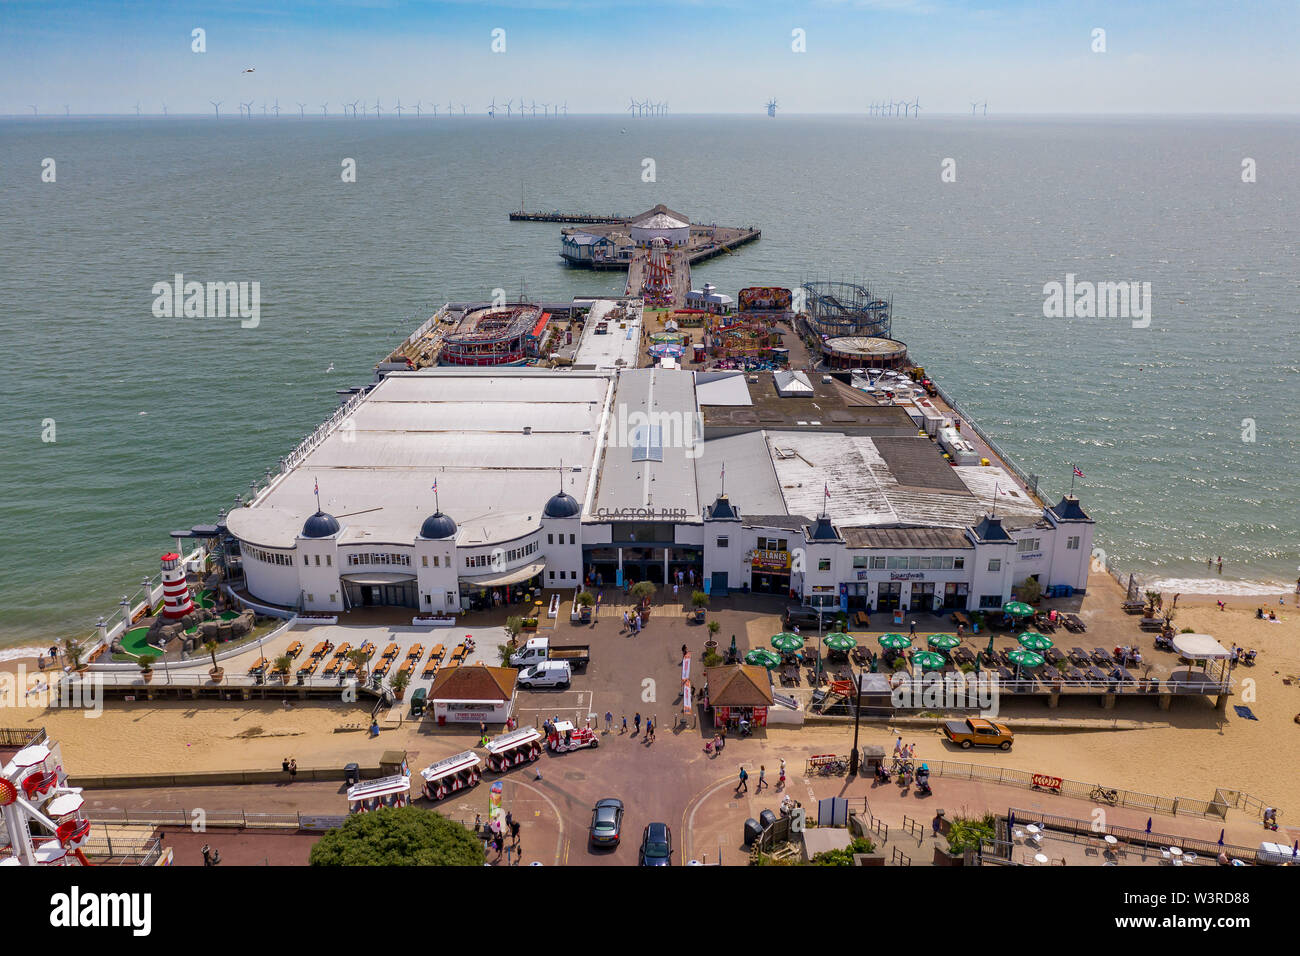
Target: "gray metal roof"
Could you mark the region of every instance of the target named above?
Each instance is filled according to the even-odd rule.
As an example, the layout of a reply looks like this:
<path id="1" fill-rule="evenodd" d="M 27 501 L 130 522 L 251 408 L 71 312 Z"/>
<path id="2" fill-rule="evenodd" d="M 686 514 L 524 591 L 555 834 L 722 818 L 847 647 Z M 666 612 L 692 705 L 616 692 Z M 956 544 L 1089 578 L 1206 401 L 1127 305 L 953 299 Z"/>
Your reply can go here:
<path id="1" fill-rule="evenodd" d="M 747 522 L 751 514 L 786 514 L 787 510 L 764 434 L 758 431 L 704 441 L 703 452 L 695 462 L 696 480 L 702 502 L 712 502 L 723 489 L 722 468 L 726 467 L 725 485 L 730 500 Z"/>
<path id="2" fill-rule="evenodd" d="M 961 528 L 900 528 L 846 527 L 839 530 L 849 549 L 973 549 L 973 545 Z"/>

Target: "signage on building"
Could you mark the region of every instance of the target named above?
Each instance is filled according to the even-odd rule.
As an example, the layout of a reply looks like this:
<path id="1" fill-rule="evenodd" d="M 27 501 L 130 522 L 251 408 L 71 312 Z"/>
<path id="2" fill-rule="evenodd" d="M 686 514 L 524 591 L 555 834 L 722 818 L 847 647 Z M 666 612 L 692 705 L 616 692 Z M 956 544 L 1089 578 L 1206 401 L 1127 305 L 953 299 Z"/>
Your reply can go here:
<path id="1" fill-rule="evenodd" d="M 740 290 L 738 294 L 738 310 L 742 312 L 753 311 L 778 311 L 787 312 L 791 310 L 792 302 L 792 294 L 790 289 L 779 287 L 748 287 Z"/>
<path id="2" fill-rule="evenodd" d="M 658 509 L 642 507 L 613 509 L 601 508 L 595 509 L 594 518 L 601 521 L 618 520 L 671 521 L 685 521 L 688 517 L 688 510 L 683 508 L 670 508 Z"/>
<path id="3" fill-rule="evenodd" d="M 894 572 L 890 574 L 890 581 L 901 581 L 924 580 L 925 576 L 923 572 Z"/>
<path id="4" fill-rule="evenodd" d="M 1030 560 L 1042 558 L 1044 553 L 1041 551 L 1024 553 L 1019 556 L 1021 560 Z"/>
<path id="5" fill-rule="evenodd" d="M 790 552 L 786 551 L 762 550 L 755 549 L 752 553 L 752 565 L 755 570 L 784 571 L 789 571 L 791 563 Z"/>

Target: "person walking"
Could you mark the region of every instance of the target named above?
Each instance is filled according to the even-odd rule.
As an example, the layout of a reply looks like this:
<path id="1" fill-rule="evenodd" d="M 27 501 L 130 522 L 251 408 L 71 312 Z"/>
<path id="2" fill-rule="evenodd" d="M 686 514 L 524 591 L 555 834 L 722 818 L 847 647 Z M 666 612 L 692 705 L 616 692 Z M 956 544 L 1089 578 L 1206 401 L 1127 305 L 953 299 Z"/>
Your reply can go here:
<path id="1" fill-rule="evenodd" d="M 639 712 L 634 713 L 634 730 L 632 736 L 636 736 L 640 733 L 641 723 L 641 716 Z"/>
<path id="2" fill-rule="evenodd" d="M 766 782 L 765 769 L 765 765 L 760 765 L 760 771 L 755 793 L 758 794 L 766 787 L 771 786 Z"/>
<path id="3" fill-rule="evenodd" d="M 914 620 L 910 622 L 910 636 L 915 636 L 916 632 L 916 623 L 918 623 Z"/>
<path id="4" fill-rule="evenodd" d="M 289 768 L 290 782 L 292 783 L 296 777 L 297 767 L 296 759 L 291 759 L 289 762 Z"/>
<path id="5" fill-rule="evenodd" d="M 622 721 L 620 735 L 626 734 L 628 731 L 628 722 L 627 718 L 624 713 L 622 716 Z"/>
<path id="6" fill-rule="evenodd" d="M 608 734 L 612 732 L 613 717 L 612 712 L 608 711 L 605 714 L 605 733 Z"/>
<path id="7" fill-rule="evenodd" d="M 748 792 L 748 787 L 747 782 L 748 776 L 747 772 L 742 765 L 740 768 L 737 786 L 734 791 L 737 795 L 742 792 Z"/>
<path id="8" fill-rule="evenodd" d="M 786 784 L 786 760 L 781 757 L 779 769 L 778 785 L 777 790 L 784 791 Z"/>

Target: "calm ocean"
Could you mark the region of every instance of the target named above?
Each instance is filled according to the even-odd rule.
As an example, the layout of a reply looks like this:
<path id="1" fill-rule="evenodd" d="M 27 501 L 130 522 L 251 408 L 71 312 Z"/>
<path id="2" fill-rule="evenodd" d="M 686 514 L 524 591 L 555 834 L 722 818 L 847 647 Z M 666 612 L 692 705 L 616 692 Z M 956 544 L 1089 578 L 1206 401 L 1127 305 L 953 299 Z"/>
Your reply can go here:
<path id="1" fill-rule="evenodd" d="M 549 299 L 622 288 L 622 275 L 567 271 L 558 260 L 558 225 L 509 223 L 522 198 L 529 208 L 634 213 L 661 201 L 698 221 L 760 225 L 763 240 L 695 270 L 731 295 L 744 284 L 794 284 L 810 278 L 863 278 L 895 299 L 895 336 L 1053 497 L 1068 487 L 1073 461 L 1087 476 L 1076 485 L 1112 564 L 1196 590 L 1210 555 L 1224 557 L 1219 588 L 1291 588 L 1300 560 L 1297 320 L 1300 316 L 1300 122 L 1265 118 L 994 118 L 745 117 L 303 120 L 205 118 L 0 121 L 0 377 L 5 393 L 0 452 L 0 644 L 83 635 L 157 564 L 172 529 L 210 521 L 336 406 L 335 389 L 369 381 L 375 361 L 446 299 L 485 298 L 495 286 Z M 261 326 L 244 330 L 236 319 L 154 319 L 152 286 L 178 272 L 190 279 L 261 282 Z M 1043 285 L 1070 274 L 1092 282 L 1150 281 L 1153 303 L 1148 329 L 1123 318 L 1043 318 Z M 343 158 L 357 160 L 357 183 L 340 181 Z M 1241 182 L 1243 157 L 1256 160 L 1258 182 Z M 956 182 L 939 181 L 944 158 L 956 160 Z M 56 160 L 57 182 L 40 181 L 44 158 Z M 642 182 L 643 159 L 654 159 L 657 182 Z M 42 441 L 45 420 L 53 418 L 56 442 Z"/>

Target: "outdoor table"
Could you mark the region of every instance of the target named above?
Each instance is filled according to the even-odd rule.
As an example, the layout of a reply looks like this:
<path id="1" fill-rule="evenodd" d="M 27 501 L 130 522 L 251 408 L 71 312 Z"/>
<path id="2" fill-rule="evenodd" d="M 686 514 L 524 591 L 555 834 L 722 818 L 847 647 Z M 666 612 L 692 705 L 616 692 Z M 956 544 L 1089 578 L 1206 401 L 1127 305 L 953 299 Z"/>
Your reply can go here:
<path id="1" fill-rule="evenodd" d="M 1049 858 L 1044 853 L 1037 853 L 1034 858 L 1037 863 L 1041 865 L 1047 864 L 1049 862 Z"/>
<path id="2" fill-rule="evenodd" d="M 1170 847 L 1169 851 L 1172 857 L 1181 857 L 1183 852 L 1180 848 L 1176 847 Z"/>
<path id="3" fill-rule="evenodd" d="M 1112 846 L 1117 845 L 1118 841 L 1116 837 L 1110 834 L 1106 834 L 1103 838 L 1106 843 Z"/>

